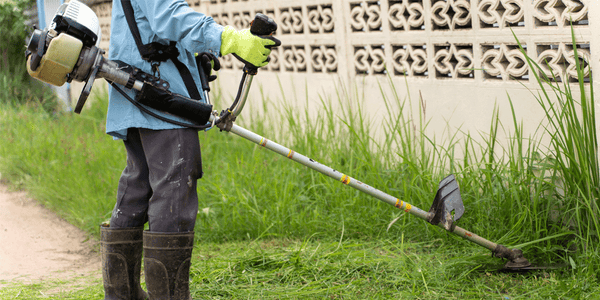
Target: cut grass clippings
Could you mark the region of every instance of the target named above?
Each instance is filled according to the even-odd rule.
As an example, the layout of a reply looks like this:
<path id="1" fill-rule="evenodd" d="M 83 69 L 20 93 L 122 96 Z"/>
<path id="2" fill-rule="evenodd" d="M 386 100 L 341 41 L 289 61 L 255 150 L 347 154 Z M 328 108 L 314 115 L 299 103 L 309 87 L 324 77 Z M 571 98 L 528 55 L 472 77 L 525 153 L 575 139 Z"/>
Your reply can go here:
<path id="1" fill-rule="evenodd" d="M 490 253 L 480 248 L 458 250 L 442 239 L 418 243 L 403 241 L 401 236 L 399 240 L 385 239 L 369 241 L 351 239 L 338 241 L 272 239 L 218 243 L 210 242 L 198 243 L 194 249 L 190 285 L 193 299 L 583 299 L 593 297 L 599 293 L 600 289 L 591 278 L 586 279 L 582 274 L 564 269 L 521 273 L 498 273 L 498 264 L 490 263 Z M 67 290 L 56 288 L 69 283 L 52 281 L 29 285 L 18 284 L 0 290 L 0 299 L 101 299 L 103 294 L 101 283 L 94 279 L 89 287 L 81 286 Z"/>

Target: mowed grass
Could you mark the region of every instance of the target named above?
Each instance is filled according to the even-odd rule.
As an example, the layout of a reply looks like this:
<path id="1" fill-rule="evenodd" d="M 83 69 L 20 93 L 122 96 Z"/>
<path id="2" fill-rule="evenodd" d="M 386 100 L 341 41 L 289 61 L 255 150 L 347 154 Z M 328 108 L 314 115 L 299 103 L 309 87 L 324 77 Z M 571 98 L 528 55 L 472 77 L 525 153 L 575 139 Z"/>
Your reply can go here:
<path id="1" fill-rule="evenodd" d="M 583 273 L 565 269 L 541 271 L 526 273 L 506 273 L 498 271 L 498 266 L 490 257 L 490 253 L 477 248 L 459 248 L 442 239 L 419 243 L 408 242 L 401 239 L 355 240 L 342 238 L 338 241 L 298 240 L 278 239 L 216 243 L 212 242 L 202 242 L 197 244 L 194 250 L 190 285 L 194 299 L 593 299 L 600 291 L 593 278 L 586 278 Z M 14 284 L 0 291 L 0 298 L 5 299 L 103 299 L 101 280 L 96 277 L 84 277 L 85 285 L 80 278 L 75 285 L 70 281 L 48 281 L 32 285 Z"/>

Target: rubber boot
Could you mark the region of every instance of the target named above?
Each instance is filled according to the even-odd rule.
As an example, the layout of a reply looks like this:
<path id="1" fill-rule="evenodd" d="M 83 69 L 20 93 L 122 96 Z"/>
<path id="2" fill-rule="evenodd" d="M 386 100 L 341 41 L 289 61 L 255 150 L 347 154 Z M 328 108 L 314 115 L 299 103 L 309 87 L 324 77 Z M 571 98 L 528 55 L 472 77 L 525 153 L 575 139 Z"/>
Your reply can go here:
<path id="1" fill-rule="evenodd" d="M 145 231 L 143 243 L 144 247 L 144 260 L 146 284 L 150 299 L 173 300 L 191 300 L 189 285 L 189 274 L 191 263 L 191 258 L 194 241 L 194 232 L 178 233 L 162 233 Z"/>
<path id="2" fill-rule="evenodd" d="M 143 227 L 135 228 L 112 228 L 101 226 L 102 267 L 104 289 L 105 291 L 105 300 L 143 300 L 148 299 L 148 294 L 140 287 L 140 276 L 141 268 Z"/>

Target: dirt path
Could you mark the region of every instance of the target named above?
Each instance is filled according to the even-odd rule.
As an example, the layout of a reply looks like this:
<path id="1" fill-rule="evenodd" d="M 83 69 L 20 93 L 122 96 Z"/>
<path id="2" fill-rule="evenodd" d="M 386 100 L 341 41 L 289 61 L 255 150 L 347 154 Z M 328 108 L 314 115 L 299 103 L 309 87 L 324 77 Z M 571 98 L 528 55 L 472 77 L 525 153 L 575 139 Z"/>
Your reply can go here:
<path id="1" fill-rule="evenodd" d="M 5 186 L 0 184 L 0 287 L 16 281 L 24 283 L 30 283 L 54 279 L 69 279 L 82 276 L 96 276 L 101 277 L 100 255 L 93 250 L 92 240 L 88 240 L 88 236 L 80 230 L 57 216 L 34 200 L 30 199 L 25 192 L 9 192 Z"/>

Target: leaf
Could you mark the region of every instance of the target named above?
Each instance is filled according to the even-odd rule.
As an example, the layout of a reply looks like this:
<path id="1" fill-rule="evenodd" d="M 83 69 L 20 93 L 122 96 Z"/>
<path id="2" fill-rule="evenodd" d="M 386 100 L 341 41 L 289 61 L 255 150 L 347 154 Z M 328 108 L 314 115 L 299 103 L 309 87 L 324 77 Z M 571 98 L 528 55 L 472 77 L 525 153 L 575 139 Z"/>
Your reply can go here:
<path id="1" fill-rule="evenodd" d="M 571 259 L 573 258 L 569 256 L 569 262 L 572 268 L 575 269 L 576 269 L 576 265 L 573 259 Z"/>

